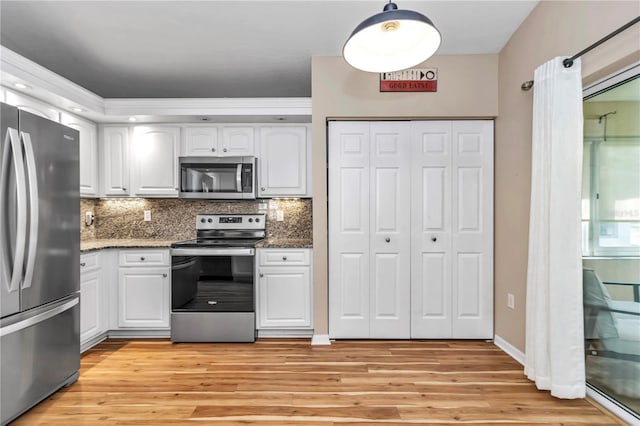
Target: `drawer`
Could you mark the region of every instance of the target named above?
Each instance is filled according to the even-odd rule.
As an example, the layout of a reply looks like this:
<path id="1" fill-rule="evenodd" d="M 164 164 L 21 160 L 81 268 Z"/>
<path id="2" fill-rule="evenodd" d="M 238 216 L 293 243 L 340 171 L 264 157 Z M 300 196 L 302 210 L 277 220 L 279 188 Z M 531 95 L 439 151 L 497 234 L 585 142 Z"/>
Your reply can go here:
<path id="1" fill-rule="evenodd" d="M 290 265 L 294 266 L 305 265 L 310 265 L 310 249 L 258 249 L 259 265 L 263 266 L 282 265 Z"/>
<path id="2" fill-rule="evenodd" d="M 86 272 L 100 268 L 100 259 L 99 255 L 100 253 L 96 251 L 96 252 L 85 253 L 80 255 L 80 272 L 82 273 Z"/>
<path id="3" fill-rule="evenodd" d="M 124 249 L 119 251 L 119 266 L 170 266 L 169 250 L 161 249 L 152 250 L 146 249 L 141 250 L 135 249 Z"/>

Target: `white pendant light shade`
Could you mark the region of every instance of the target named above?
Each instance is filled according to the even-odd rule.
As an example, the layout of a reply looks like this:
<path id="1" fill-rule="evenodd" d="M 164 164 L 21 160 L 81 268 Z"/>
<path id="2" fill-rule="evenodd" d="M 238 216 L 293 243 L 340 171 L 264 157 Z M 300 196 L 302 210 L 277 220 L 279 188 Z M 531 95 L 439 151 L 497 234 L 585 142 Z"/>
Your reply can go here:
<path id="1" fill-rule="evenodd" d="M 357 26 L 347 41 L 343 49 L 343 56 L 348 63 L 355 68 L 369 72 L 389 72 L 403 70 L 419 64 L 427 59 L 435 53 L 441 44 L 441 35 L 429 18 L 415 11 L 403 10 L 398 10 L 396 4 L 391 2 L 385 5 L 383 12 L 374 15 L 367 19 Z"/>

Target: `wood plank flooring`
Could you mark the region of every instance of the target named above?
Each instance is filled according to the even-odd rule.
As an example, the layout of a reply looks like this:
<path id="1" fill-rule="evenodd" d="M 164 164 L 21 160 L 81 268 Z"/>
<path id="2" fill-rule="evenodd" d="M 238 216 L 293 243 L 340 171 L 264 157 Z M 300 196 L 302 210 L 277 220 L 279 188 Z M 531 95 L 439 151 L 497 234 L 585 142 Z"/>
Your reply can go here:
<path id="1" fill-rule="evenodd" d="M 558 400 L 536 389 L 525 377 L 521 366 L 491 343 L 480 341 L 338 341 L 330 346 L 311 346 L 308 339 L 262 339 L 253 344 L 173 344 L 167 340 L 108 340 L 86 352 L 82 358 L 80 379 L 76 384 L 55 394 L 15 421 L 14 425 L 205 425 L 265 424 L 276 425 L 350 425 L 439 424 L 598 425 L 623 424 L 585 400 Z"/>

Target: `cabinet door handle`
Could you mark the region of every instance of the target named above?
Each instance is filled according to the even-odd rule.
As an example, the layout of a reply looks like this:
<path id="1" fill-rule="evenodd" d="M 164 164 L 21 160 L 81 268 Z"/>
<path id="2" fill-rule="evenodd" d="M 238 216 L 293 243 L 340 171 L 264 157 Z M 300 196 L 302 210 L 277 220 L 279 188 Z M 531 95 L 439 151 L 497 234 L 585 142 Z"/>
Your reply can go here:
<path id="1" fill-rule="evenodd" d="M 283 261 L 286 261 L 287 259 L 286 255 L 285 257 L 284 255 L 282 258 Z"/>
<path id="2" fill-rule="evenodd" d="M 264 187 L 259 188 L 262 190 L 260 191 L 264 191 L 267 189 Z"/>
<path id="3" fill-rule="evenodd" d="M 228 151 L 227 148 L 223 148 L 223 152 L 227 152 Z"/>
<path id="4" fill-rule="evenodd" d="M 385 240 L 388 244 L 390 241 L 390 237 L 386 237 Z"/>
<path id="5" fill-rule="evenodd" d="M 164 273 L 161 275 L 165 278 L 168 276 L 166 275 L 168 274 Z"/>
<path id="6" fill-rule="evenodd" d="M 214 152 L 217 150 L 215 148 L 211 148 L 211 151 Z"/>
<path id="7" fill-rule="evenodd" d="M 145 261 L 145 257 L 140 257 L 141 262 L 142 261 Z"/>
<path id="8" fill-rule="evenodd" d="M 122 190 L 123 191 L 127 191 L 127 188 L 123 187 Z"/>
<path id="9" fill-rule="evenodd" d="M 437 237 L 434 236 L 430 239 L 434 242 L 438 241 L 437 240 Z"/>
<path id="10" fill-rule="evenodd" d="M 80 263 L 81 268 L 82 267 L 85 267 L 87 265 L 85 264 L 87 263 L 84 262 Z"/>
<path id="11" fill-rule="evenodd" d="M 259 275 L 260 278 L 263 278 L 264 276 L 263 272 L 262 274 L 261 272 Z"/>

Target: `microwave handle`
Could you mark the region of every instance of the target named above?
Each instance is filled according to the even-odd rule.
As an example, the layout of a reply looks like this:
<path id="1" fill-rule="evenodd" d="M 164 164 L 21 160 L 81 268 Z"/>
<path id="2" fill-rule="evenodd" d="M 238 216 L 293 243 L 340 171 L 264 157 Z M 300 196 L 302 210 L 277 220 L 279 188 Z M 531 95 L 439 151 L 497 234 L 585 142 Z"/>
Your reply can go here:
<path id="1" fill-rule="evenodd" d="M 237 192 L 242 192 L 242 174 L 241 176 L 242 170 L 242 163 L 238 163 L 240 164 L 237 164 L 236 178 L 236 182 Z"/>

